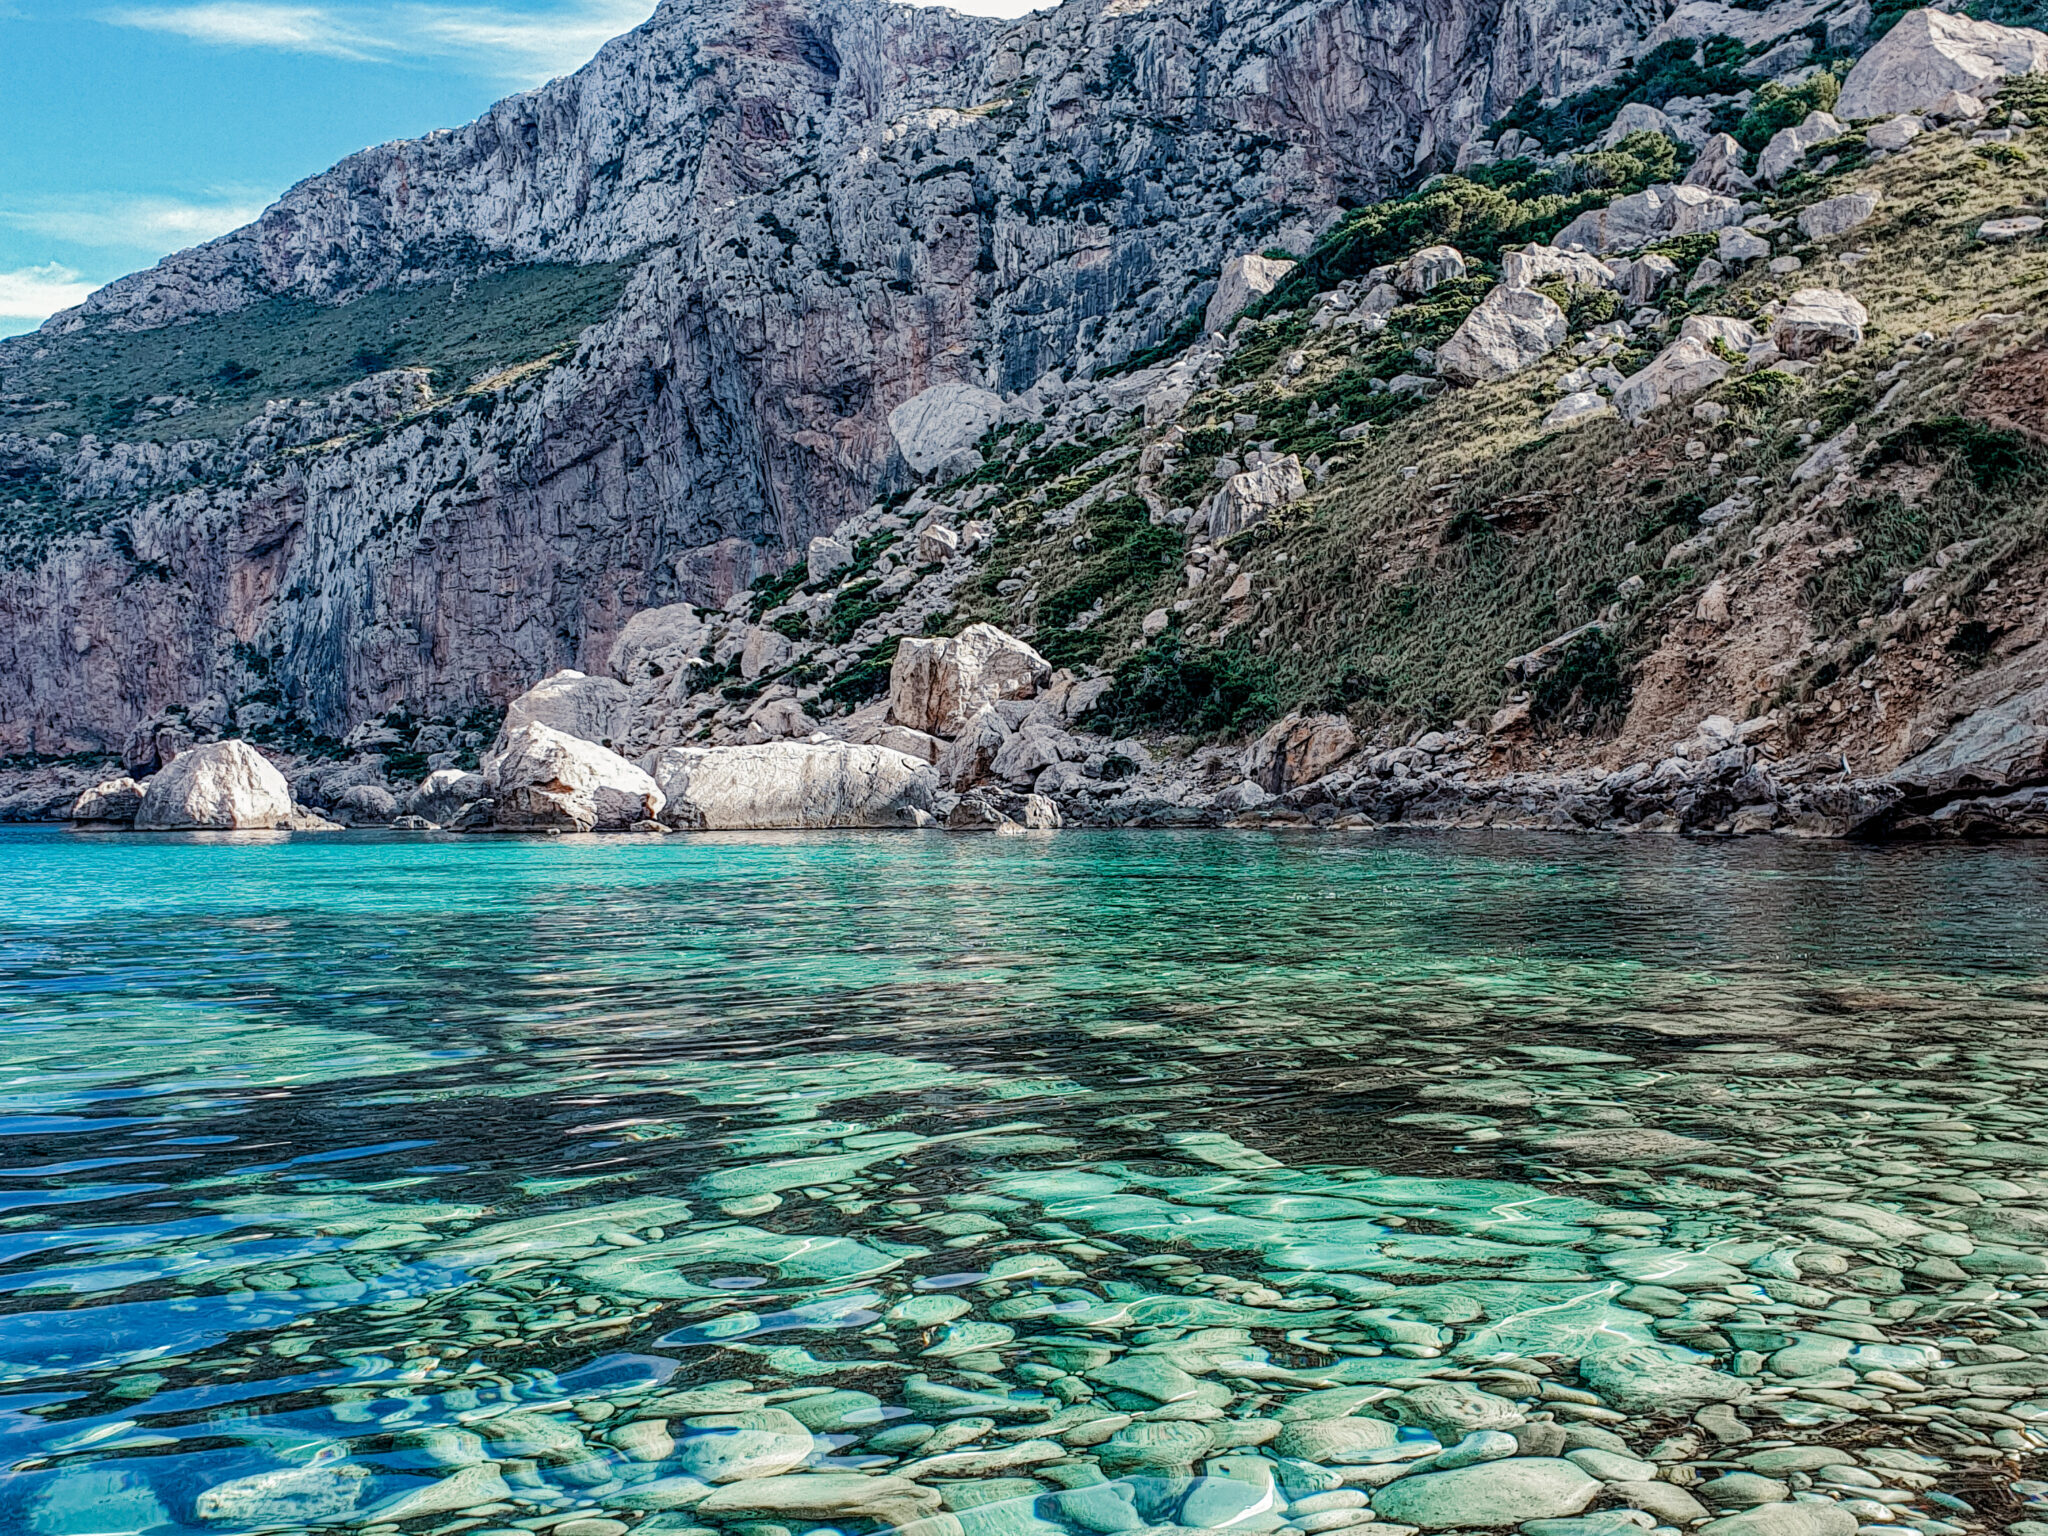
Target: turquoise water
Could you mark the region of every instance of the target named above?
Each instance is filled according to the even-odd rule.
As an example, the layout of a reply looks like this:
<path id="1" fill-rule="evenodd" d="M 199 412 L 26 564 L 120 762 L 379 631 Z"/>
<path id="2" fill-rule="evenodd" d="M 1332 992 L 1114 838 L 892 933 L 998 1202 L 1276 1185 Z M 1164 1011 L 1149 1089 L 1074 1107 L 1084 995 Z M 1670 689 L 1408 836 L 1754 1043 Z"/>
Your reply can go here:
<path id="1" fill-rule="evenodd" d="M 1199 1525 L 1186 1481 L 1230 1451 L 1274 1461 L 1267 1427 L 1297 1394 L 1534 1367 L 1563 1379 L 1602 1350 L 1655 1349 L 1740 1381 L 1753 1437 L 1869 1434 L 1928 1454 L 2017 1519 L 2036 1437 L 2035 1285 L 2048 1286 L 2048 1145 L 2033 1084 L 2048 1061 L 2048 864 L 2031 848 L 1928 852 L 1511 837 L 1300 838 L 1147 832 L 1008 839 L 903 835 L 575 840 L 97 836 L 0 831 L 9 902 L 0 924 L 0 1437 L 0 1527 L 40 1533 L 385 1528 L 865 1532 L 946 1508 L 967 1536 L 1101 1532 L 1061 1489 L 1123 1475 L 1148 1525 Z M 909 1477 L 938 1492 L 787 1516 L 702 1490 L 751 1486 L 709 1472 L 746 1434 L 763 1437 L 762 1468 Z M 1421 1407 L 1401 1414 L 1400 1455 L 1460 1438 Z M 1652 1438 L 1687 1417 L 1635 1406 L 1605 1419 Z M 1201 1440 L 1181 1461 L 1138 1445 L 1132 1423 Z M 975 1486 L 1018 1527 L 978 1529 Z M 1957 1355 L 2006 1338 L 2021 1364 Z M 1173 1391 L 1123 1368 L 1171 1361 Z M 1900 1505 L 1941 1536 L 1943 1509 Z M 777 1410 L 759 1425 L 690 1420 Z"/>

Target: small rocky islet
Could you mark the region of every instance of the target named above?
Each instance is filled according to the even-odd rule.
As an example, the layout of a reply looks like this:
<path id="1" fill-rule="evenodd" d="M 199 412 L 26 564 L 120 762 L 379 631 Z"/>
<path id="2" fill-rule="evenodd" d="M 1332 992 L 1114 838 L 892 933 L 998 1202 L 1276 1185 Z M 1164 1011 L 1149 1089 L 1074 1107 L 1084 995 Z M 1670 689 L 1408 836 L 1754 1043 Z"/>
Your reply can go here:
<path id="1" fill-rule="evenodd" d="M 1649 1069 L 1613 1052 L 1534 1043 L 1433 1072 L 1389 1128 L 1489 1162 L 1512 1157 L 1522 1178 L 1397 1174 L 1356 1166 L 1292 1167 L 1223 1132 L 1128 1129 L 1120 1157 L 1076 1161 L 1080 1141 L 1022 1121 L 936 1135 L 828 1119 L 760 1132 L 680 1197 L 637 1196 L 491 1221 L 481 1208 L 337 1195 L 298 1202 L 310 1246 L 229 1281 L 239 1326 L 268 1332 L 241 1354 L 108 1371 L 98 1413 L 18 1416 L 13 1528 L 45 1536 L 162 1530 L 705 1536 L 1098 1536 L 1188 1530 L 1412 1536 L 1416 1531 L 1517 1530 L 1528 1536 L 1828 1536 L 2048 1532 L 2037 1460 L 2048 1443 L 2048 1186 L 2026 1043 L 1962 1052 L 1918 1043 L 1847 1065 L 1803 1050 L 1707 1043 Z M 237 1427 L 232 1413 L 158 1432 L 151 1417 L 268 1389 L 298 1405 Z M 213 1446 L 203 1475 L 158 1458 Z M 167 1375 L 186 1363 L 210 1385 L 180 1390 Z"/>

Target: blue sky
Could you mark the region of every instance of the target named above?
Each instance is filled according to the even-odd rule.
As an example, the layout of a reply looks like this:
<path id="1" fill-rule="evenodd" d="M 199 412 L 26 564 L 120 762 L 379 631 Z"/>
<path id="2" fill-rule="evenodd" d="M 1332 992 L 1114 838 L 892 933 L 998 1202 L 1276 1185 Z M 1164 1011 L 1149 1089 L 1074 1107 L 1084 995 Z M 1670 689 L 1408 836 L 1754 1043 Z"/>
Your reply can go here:
<path id="1" fill-rule="evenodd" d="M 107 281 L 246 223 L 285 188 L 362 147 L 469 121 L 497 99 L 577 68 L 607 39 L 646 20 L 656 0 L 0 0 L 0 336 L 26 331 Z M 1021 14 L 1029 0 L 954 0 L 956 8 L 991 14 Z"/>

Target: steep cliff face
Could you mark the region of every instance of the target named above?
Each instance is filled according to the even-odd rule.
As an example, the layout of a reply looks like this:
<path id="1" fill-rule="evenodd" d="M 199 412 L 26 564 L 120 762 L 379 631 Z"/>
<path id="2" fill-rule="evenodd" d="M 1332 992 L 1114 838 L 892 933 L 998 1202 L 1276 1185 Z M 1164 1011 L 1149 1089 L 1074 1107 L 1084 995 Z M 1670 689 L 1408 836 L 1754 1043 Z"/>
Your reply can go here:
<path id="1" fill-rule="evenodd" d="M 294 189 L 252 226 L 115 284 L 38 334 L 0 345 L 0 511 L 13 515 L 0 592 L 0 749 L 52 753 L 118 746 L 133 724 L 167 705 L 248 702 L 329 735 L 403 701 L 422 713 L 457 713 L 565 664 L 594 667 L 628 613 L 677 598 L 714 604 L 907 475 L 885 426 L 888 409 L 935 382 L 962 380 L 1012 396 L 1119 361 L 1197 312 L 1223 258 L 1281 243 L 1297 248 L 1343 204 L 1376 196 L 1449 152 L 1526 90 L 1569 91 L 1608 70 L 1663 18 L 1661 4 L 1546 0 L 1331 0 L 1293 5 L 1080 0 L 1012 24 L 858 0 L 665 6 L 574 76 L 502 103 L 469 127 L 366 151 Z M 165 330 L 196 347 L 228 325 L 285 342 L 330 305 L 445 282 L 451 315 L 478 274 L 530 263 L 626 265 L 624 292 L 572 346 L 506 337 L 480 376 L 378 333 L 351 354 L 362 367 L 418 363 L 440 372 L 372 381 L 430 394 L 337 421 L 329 404 L 266 405 L 260 342 L 191 386 L 143 382 L 110 414 L 91 365 Z M 251 425 L 182 442 L 180 412 L 220 417 L 246 396 Z"/>

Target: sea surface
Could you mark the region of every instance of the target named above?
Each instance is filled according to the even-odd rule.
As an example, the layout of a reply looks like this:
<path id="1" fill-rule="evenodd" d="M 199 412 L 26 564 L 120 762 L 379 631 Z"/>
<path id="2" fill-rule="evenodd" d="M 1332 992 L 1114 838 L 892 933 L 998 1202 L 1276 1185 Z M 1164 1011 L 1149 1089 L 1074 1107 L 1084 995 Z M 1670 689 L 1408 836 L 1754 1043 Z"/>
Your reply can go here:
<path id="1" fill-rule="evenodd" d="M 1177 1500 L 1203 1452 L 1174 1450 L 1166 1428 L 1256 1452 L 1263 1429 L 1220 1432 L 1335 1384 L 1400 1391 L 1443 1374 L 1498 1393 L 1608 1347 L 1668 1347 L 1755 1390 L 1744 1417 L 1793 1442 L 1847 1425 L 1940 1455 L 2018 1519 L 2038 1393 L 2023 1370 L 1929 1440 L 1907 1389 L 1981 1336 L 2032 1335 L 2048 1273 L 2048 1102 L 2048 859 L 2035 847 L 1932 850 L 1514 836 L 1077 833 L 1017 838 L 909 834 L 562 839 L 79 834 L 0 830 L 0 1529 L 48 1535 L 257 1530 L 869 1531 L 928 1512 L 932 1497 L 777 1514 L 702 1491 L 805 1468 L 941 1485 L 967 1536 L 1089 1535 L 1058 1490 L 1101 1473 L 1163 1478 Z M 1418 1409 L 1398 1442 L 1431 1451 L 1459 1437 Z M 1202 1524 L 1153 1487 L 1137 1525 Z M 971 1518 L 982 1482 L 1012 1523 Z"/>

